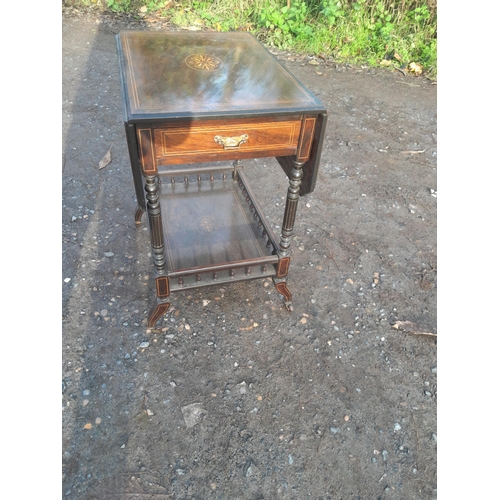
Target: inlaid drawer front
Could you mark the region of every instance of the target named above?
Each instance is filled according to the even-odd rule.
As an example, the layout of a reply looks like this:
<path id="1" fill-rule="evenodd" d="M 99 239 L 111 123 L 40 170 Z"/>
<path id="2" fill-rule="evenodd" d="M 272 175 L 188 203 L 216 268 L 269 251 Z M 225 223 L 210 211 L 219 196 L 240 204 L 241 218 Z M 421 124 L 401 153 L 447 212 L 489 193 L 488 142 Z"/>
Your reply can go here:
<path id="1" fill-rule="evenodd" d="M 170 164 L 203 161 L 227 158 L 237 158 L 288 155 L 295 154 L 299 139 L 302 119 L 298 118 L 279 121 L 258 121 L 252 120 L 234 122 L 212 121 L 180 124 L 160 127 L 154 129 L 154 148 L 157 164 Z"/>

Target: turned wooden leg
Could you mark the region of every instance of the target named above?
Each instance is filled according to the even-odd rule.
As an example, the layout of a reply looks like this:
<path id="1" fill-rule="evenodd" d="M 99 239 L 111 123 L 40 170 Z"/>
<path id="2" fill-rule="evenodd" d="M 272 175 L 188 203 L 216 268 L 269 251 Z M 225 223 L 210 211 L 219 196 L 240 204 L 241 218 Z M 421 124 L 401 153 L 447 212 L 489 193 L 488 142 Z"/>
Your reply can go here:
<path id="1" fill-rule="evenodd" d="M 161 209 L 159 199 L 159 187 L 157 179 L 155 175 L 147 175 L 145 178 L 145 187 L 147 203 L 147 210 L 150 228 L 151 244 L 154 265 L 156 296 L 156 303 L 152 308 L 149 314 L 148 321 L 148 327 L 154 327 L 157 322 L 169 309 L 170 303 L 164 300 L 170 295 L 168 278 L 165 274 L 166 270 L 166 261 L 164 249 L 163 226 L 162 228 Z M 136 212 L 136 222 L 138 213 Z"/>
<path id="2" fill-rule="evenodd" d="M 290 262 L 290 248 L 298 202 L 304 162 L 295 161 L 293 163 L 293 168 L 289 176 L 289 183 L 280 239 L 280 248 L 278 252 L 279 260 L 277 268 L 277 275 L 274 281 L 276 289 L 284 298 L 285 306 L 289 311 L 293 311 L 292 300 L 292 295 L 287 286 L 286 279 Z"/>
<path id="3" fill-rule="evenodd" d="M 305 162 L 292 161 L 294 165 L 289 177 L 289 184 L 285 209 L 280 240 L 280 249 L 278 253 L 281 258 L 289 256 L 291 240 L 296 214 L 300 188 L 303 172 L 302 168 Z"/>
<path id="4" fill-rule="evenodd" d="M 159 200 L 159 187 L 157 179 L 155 175 L 147 175 L 145 178 L 145 187 L 147 202 L 147 209 L 150 228 L 151 243 L 155 272 L 157 276 L 165 274 L 166 266 L 166 262 L 164 248 L 164 242 L 160 203 Z"/>

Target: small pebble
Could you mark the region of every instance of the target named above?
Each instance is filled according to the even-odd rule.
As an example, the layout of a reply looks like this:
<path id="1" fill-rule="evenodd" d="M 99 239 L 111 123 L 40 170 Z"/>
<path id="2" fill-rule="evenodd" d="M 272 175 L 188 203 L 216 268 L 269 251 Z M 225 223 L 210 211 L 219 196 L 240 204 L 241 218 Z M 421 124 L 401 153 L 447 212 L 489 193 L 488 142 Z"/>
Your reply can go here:
<path id="1" fill-rule="evenodd" d="M 145 348 L 149 347 L 150 343 L 149 345 L 149 342 L 141 342 L 141 343 L 139 347 L 141 348 Z"/>
<path id="2" fill-rule="evenodd" d="M 400 424 L 396 422 L 396 424 L 394 426 L 394 431 L 398 431 L 401 430 L 401 426 Z"/>
<path id="3" fill-rule="evenodd" d="M 102 420 L 100 417 L 97 417 L 95 420 L 96 425 L 97 425 L 101 424 Z"/>
<path id="4" fill-rule="evenodd" d="M 114 255 L 114 253 L 112 252 L 104 252 L 104 255 L 107 257 L 113 257 Z"/>

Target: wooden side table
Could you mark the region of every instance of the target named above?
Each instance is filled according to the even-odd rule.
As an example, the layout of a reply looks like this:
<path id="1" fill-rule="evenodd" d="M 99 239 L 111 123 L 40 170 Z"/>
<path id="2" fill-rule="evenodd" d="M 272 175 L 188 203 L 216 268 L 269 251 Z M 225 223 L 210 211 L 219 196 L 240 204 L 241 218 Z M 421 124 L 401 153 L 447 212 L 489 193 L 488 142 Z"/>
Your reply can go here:
<path id="1" fill-rule="evenodd" d="M 272 276 L 277 291 L 284 297 L 285 307 L 292 309 L 292 296 L 287 286 L 291 240 L 299 197 L 312 191 L 315 186 L 327 116 L 325 107 L 249 33 L 176 32 L 172 33 L 125 31 L 117 35 L 117 42 L 126 134 L 138 206 L 134 220 L 139 225 L 144 211 L 148 213 L 154 269 L 156 299 L 148 318 L 148 327 L 153 327 L 168 310 L 173 292 L 217 284 Z M 274 234 L 244 174 L 241 159 L 275 157 L 290 179 L 280 237 Z M 266 182 L 264 170 L 261 182 Z"/>

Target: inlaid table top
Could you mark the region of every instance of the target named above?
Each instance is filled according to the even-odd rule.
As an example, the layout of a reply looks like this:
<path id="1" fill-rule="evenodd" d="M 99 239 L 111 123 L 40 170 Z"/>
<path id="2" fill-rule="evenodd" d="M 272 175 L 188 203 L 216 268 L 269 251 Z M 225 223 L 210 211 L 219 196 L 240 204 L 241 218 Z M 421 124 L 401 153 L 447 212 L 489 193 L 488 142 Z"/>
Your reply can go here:
<path id="1" fill-rule="evenodd" d="M 126 122 L 136 122 L 142 120 L 204 117 L 283 115 L 297 113 L 325 112 L 322 103 L 292 75 L 249 33 L 237 32 L 229 33 L 207 32 L 148 32 L 124 31 L 119 34 L 118 47 L 124 92 L 124 101 Z"/>

